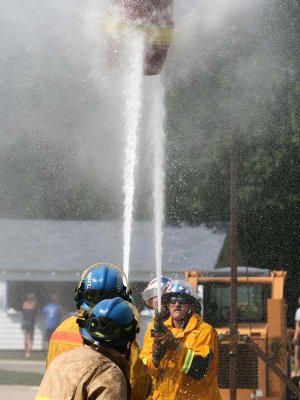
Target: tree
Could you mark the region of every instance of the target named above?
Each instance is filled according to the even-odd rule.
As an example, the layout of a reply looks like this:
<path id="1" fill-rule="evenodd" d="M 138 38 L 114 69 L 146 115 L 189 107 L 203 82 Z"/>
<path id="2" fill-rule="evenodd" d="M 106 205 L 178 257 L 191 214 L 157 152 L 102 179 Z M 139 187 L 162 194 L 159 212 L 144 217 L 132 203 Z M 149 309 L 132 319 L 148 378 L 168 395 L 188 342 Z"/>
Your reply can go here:
<path id="1" fill-rule="evenodd" d="M 299 44 L 296 40 L 299 30 L 299 7 L 296 2 L 281 1 L 265 2 L 256 13 L 255 27 L 247 23 L 247 18 L 233 19 L 231 26 L 235 27 L 233 37 L 232 30 L 225 26 L 223 30 L 223 52 L 215 55 L 207 70 L 199 70 L 199 76 L 187 85 L 182 85 L 169 95 L 169 149 L 167 198 L 168 220 L 175 223 L 182 221 L 195 224 L 203 222 L 210 223 L 229 219 L 229 152 L 232 132 L 231 123 L 239 125 L 238 149 L 239 181 L 239 214 L 238 235 L 244 258 L 249 265 L 270 268 L 281 267 L 288 270 L 287 300 L 295 307 L 299 281 L 300 233 L 300 181 L 299 174 L 300 166 L 299 121 L 300 110 L 299 93 Z M 293 310 L 291 306 L 289 318 L 291 322 Z"/>

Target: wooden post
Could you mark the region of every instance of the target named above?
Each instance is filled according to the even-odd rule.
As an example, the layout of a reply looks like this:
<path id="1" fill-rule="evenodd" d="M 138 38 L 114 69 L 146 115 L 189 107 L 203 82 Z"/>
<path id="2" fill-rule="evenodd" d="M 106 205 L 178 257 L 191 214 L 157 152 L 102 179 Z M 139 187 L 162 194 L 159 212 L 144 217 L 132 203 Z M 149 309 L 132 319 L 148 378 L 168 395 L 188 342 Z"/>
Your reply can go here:
<path id="1" fill-rule="evenodd" d="M 230 377 L 229 381 L 230 385 L 230 400 L 236 400 L 237 378 L 237 164 L 236 156 L 237 151 L 236 146 L 236 137 L 235 126 L 232 137 L 232 138 L 230 181 L 230 257 L 231 277 L 230 292 L 231 296 L 230 309 L 230 321 L 229 332 L 230 336 L 229 351 L 229 357 Z"/>

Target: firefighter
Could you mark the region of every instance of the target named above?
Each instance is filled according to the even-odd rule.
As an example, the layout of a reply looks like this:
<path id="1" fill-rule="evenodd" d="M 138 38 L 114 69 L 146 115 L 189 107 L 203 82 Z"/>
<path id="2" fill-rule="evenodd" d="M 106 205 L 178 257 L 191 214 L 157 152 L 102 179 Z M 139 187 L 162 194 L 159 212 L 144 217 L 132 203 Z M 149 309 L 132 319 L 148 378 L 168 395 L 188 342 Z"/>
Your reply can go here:
<path id="1" fill-rule="evenodd" d="M 158 284 L 157 286 L 158 279 L 156 278 L 152 280 L 151 280 L 147 286 L 142 293 L 142 297 L 147 306 L 155 311 L 157 311 L 157 290 Z M 164 276 L 161 276 L 160 280 L 161 282 L 161 287 L 162 287 L 172 280 Z M 168 310 L 164 309 L 163 308 L 162 312 L 165 313 L 167 318 L 169 314 Z"/>
<path id="2" fill-rule="evenodd" d="M 81 347 L 83 343 L 76 320 L 78 316 L 83 316 L 90 311 L 92 307 L 100 301 L 109 298 L 120 297 L 127 301 L 136 316 L 137 321 L 139 319 L 137 310 L 130 302 L 129 292 L 123 282 L 122 276 L 123 272 L 118 266 L 110 263 L 96 263 L 90 267 L 83 273 L 75 293 L 74 297 L 79 314 L 71 316 L 61 323 L 52 335 L 50 339 L 47 360 L 47 366 L 61 353 L 77 347 Z M 132 391 L 132 400 L 142 400 L 146 399 L 151 391 L 151 379 L 145 370 L 143 364 L 139 358 L 139 350 L 137 342 L 133 341 L 131 348 L 131 356 L 129 361 L 130 369 L 130 379 Z"/>
<path id="3" fill-rule="evenodd" d="M 97 400 L 123 400 L 131 398 L 131 391 L 129 379 L 129 369 L 128 362 L 131 344 L 135 338 L 137 330 L 137 323 L 130 305 L 121 298 L 101 300 L 85 318 L 78 318 L 78 323 L 84 346 L 62 353 L 54 360 L 46 371 L 38 391 L 36 400 L 86 400 L 90 399 Z"/>
<path id="4" fill-rule="evenodd" d="M 140 356 L 152 377 L 157 381 L 153 393 L 153 399 L 160 400 L 221 400 L 217 382 L 218 354 L 218 339 L 216 331 L 209 325 L 205 323 L 197 312 L 199 305 L 198 296 L 187 282 L 180 280 L 175 280 L 167 284 L 162 295 L 162 302 L 170 313 L 170 317 L 164 322 L 162 327 L 154 327 L 151 337 L 145 341 Z"/>

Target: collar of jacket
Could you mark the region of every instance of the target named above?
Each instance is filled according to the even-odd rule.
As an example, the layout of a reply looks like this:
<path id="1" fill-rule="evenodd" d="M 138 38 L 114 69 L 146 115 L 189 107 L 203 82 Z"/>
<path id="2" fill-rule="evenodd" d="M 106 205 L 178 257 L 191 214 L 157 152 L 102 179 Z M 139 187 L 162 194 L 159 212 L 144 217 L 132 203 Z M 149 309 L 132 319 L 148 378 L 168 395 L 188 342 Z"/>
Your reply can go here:
<path id="1" fill-rule="evenodd" d="M 194 313 L 190 318 L 186 327 L 176 335 L 177 338 L 182 337 L 187 333 L 195 329 L 200 321 L 201 321 L 199 316 L 198 315 Z M 172 322 L 172 318 L 171 316 L 165 321 L 165 325 L 171 330 L 175 328 L 174 327 Z"/>

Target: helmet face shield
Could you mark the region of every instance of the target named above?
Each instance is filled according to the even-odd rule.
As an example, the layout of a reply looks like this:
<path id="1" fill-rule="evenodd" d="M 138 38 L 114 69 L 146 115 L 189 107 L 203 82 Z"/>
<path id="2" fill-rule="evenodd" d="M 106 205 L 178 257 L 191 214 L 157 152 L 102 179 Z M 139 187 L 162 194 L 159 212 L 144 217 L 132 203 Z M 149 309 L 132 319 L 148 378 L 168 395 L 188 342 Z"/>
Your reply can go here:
<path id="1" fill-rule="evenodd" d="M 135 321 L 134 321 L 126 326 L 122 325 L 115 321 L 109 320 L 105 318 L 100 318 L 92 317 L 87 320 L 85 326 L 86 330 L 87 330 L 93 339 L 108 342 L 117 342 L 125 339 L 128 341 L 133 339 L 133 333 L 136 334 L 136 325 Z"/>
<path id="2" fill-rule="evenodd" d="M 83 338 L 90 343 L 107 346 L 122 346 L 134 340 L 137 332 L 137 323 L 130 305 L 125 301 L 119 297 L 114 297 L 116 298 L 102 300 L 83 318 L 78 318 L 77 322 L 80 327 L 80 332 Z"/>
<path id="3" fill-rule="evenodd" d="M 195 305 L 199 298 L 197 294 L 191 286 L 185 281 L 179 280 L 175 280 L 167 284 L 163 289 L 162 302 L 164 306 L 166 306 L 171 303 L 172 304 L 176 304 L 176 298 L 178 302 L 182 304 L 188 304 Z"/>
<path id="4" fill-rule="evenodd" d="M 92 307 L 99 302 L 104 299 L 112 299 L 116 297 L 118 297 L 118 293 L 116 291 L 112 290 L 105 290 L 101 291 L 94 289 L 89 289 L 85 291 L 84 291 L 82 295 L 82 299 L 88 304 Z"/>
<path id="5" fill-rule="evenodd" d="M 193 304 L 194 302 L 191 297 L 180 294 L 174 294 L 168 298 L 168 304 L 177 304 L 175 303 L 184 304 Z"/>
<path id="6" fill-rule="evenodd" d="M 150 301 L 152 298 L 157 296 L 157 288 L 152 288 L 148 289 L 146 288 L 142 294 L 142 298 L 149 307 Z"/>
<path id="7" fill-rule="evenodd" d="M 151 306 L 150 301 L 152 298 L 157 296 L 157 292 L 158 282 L 157 278 L 156 278 L 149 282 L 149 283 L 142 293 L 142 297 L 145 302 L 149 308 Z M 172 280 L 164 276 L 162 276 L 160 280 L 161 286 L 162 287 Z"/>
<path id="8" fill-rule="evenodd" d="M 117 322 L 113 321 L 109 321 L 104 318 L 98 318 L 94 317 L 89 319 L 86 324 L 86 328 L 89 333 L 93 337 L 107 341 L 118 340 L 122 337 L 123 329 L 121 325 Z"/>

